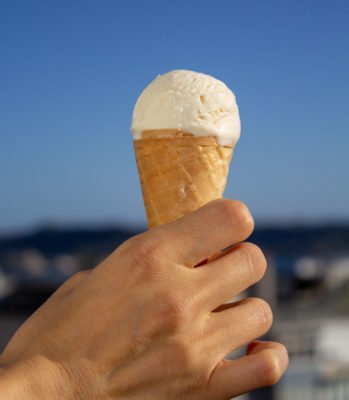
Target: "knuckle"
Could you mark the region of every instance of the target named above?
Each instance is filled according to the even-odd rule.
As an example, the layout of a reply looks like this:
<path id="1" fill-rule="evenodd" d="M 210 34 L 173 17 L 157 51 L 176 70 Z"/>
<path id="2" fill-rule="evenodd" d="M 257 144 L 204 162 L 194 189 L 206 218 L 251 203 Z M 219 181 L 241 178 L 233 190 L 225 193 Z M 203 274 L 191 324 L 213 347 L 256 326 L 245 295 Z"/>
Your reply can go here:
<path id="1" fill-rule="evenodd" d="M 252 217 L 246 205 L 239 201 L 235 200 L 223 200 L 218 203 L 218 208 L 220 213 L 224 219 L 224 221 L 234 228 L 234 230 L 238 229 L 244 236 L 248 236 L 252 233 L 254 226 L 254 222 Z"/>
<path id="2" fill-rule="evenodd" d="M 244 243 L 240 246 L 240 250 L 243 252 L 245 261 L 247 265 L 248 270 L 253 281 L 256 282 L 260 281 L 263 277 L 266 271 L 267 263 L 266 259 L 261 249 L 257 246 L 251 243 Z"/>
<path id="3" fill-rule="evenodd" d="M 143 240 L 140 240 L 137 246 L 134 250 L 136 256 L 142 260 L 147 261 L 156 261 L 161 253 L 161 247 L 160 243 L 152 238 L 143 238 Z"/>
<path id="4" fill-rule="evenodd" d="M 193 348 L 184 337 L 179 336 L 173 340 L 172 344 L 172 348 L 173 360 L 174 358 L 181 371 L 185 371 L 188 372 L 192 371 L 196 371 L 198 366 L 197 357 L 195 356 L 195 352 Z"/>
<path id="5" fill-rule="evenodd" d="M 127 256 L 131 258 L 134 263 L 142 267 L 146 266 L 145 271 L 149 273 L 154 272 L 161 263 L 164 257 L 165 250 L 162 241 L 158 237 L 154 237 L 149 235 L 139 235 L 129 240 L 127 248 Z"/>
<path id="6" fill-rule="evenodd" d="M 265 353 L 264 357 L 263 366 L 262 376 L 264 377 L 264 384 L 267 385 L 273 385 L 277 383 L 280 379 L 282 375 L 283 371 L 281 367 L 279 358 L 278 357 L 273 350 Z"/>
<path id="7" fill-rule="evenodd" d="M 177 293 L 173 295 L 168 295 L 164 298 L 162 312 L 163 320 L 168 329 L 173 333 L 181 331 L 181 330 L 186 322 L 188 317 L 186 308 L 181 298 Z"/>
<path id="8" fill-rule="evenodd" d="M 182 296 L 178 293 L 172 293 L 170 289 L 165 291 L 163 290 L 156 292 L 152 301 L 153 305 L 152 310 L 152 321 L 156 321 L 157 325 L 162 328 L 159 328 L 169 333 L 179 332 L 186 318 L 185 313 L 185 307 L 182 301 Z"/>
<path id="9" fill-rule="evenodd" d="M 273 314 L 271 309 L 269 305 L 265 300 L 259 298 L 255 298 L 250 300 L 253 302 L 254 312 L 255 318 L 257 323 L 261 329 L 263 333 L 266 333 L 270 328 L 272 324 L 273 320 Z"/>

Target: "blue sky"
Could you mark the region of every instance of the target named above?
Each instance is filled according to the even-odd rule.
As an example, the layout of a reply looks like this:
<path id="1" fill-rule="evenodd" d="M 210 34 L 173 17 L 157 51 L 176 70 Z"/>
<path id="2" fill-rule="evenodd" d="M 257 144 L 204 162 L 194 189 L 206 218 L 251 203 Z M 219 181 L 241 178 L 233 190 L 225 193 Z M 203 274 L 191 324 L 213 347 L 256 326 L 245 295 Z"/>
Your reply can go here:
<path id="1" fill-rule="evenodd" d="M 242 134 L 233 159 L 226 196 L 239 199 L 247 203 L 258 221 L 300 222 L 349 219 L 349 213 L 349 77 L 349 3 L 344 0 L 320 1 L 262 0 L 122 1 L 102 0 L 22 1 L 12 0 L 0 4 L 0 231 L 21 230 L 50 223 L 69 224 L 97 224 L 102 223 L 145 224 L 145 219 L 129 128 L 133 106 L 141 90 L 157 75 L 173 69 L 182 68 L 208 73 L 226 82 L 236 94 L 242 121 Z"/>

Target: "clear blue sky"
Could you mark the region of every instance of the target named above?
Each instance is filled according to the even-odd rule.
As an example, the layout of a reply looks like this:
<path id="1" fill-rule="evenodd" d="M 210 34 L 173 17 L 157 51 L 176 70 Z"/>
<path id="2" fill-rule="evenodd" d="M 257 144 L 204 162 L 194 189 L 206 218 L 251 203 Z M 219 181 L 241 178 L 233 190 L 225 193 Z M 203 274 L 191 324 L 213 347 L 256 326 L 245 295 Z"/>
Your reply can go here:
<path id="1" fill-rule="evenodd" d="M 236 94 L 242 121 L 242 135 L 233 160 L 226 196 L 244 200 L 259 221 L 317 221 L 349 218 L 349 1 L 293 0 L 228 0 L 126 1 L 102 0 L 22 1 L 13 0 L 0 3 L 0 231 L 25 229 L 45 223 L 113 223 L 136 224 L 145 222 L 129 127 L 133 106 L 140 92 L 157 74 L 179 68 L 191 69 L 211 74 L 227 83 Z"/>

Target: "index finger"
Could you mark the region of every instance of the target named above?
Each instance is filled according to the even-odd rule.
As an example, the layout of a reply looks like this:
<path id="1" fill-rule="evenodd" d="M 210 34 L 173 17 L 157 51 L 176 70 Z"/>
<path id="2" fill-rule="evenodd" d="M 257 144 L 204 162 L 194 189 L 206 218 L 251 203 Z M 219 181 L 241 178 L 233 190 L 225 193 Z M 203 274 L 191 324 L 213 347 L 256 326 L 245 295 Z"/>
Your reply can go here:
<path id="1" fill-rule="evenodd" d="M 160 236 L 162 243 L 168 243 L 169 246 L 173 247 L 171 253 L 173 260 L 188 267 L 193 267 L 209 257 L 227 247 L 241 242 L 247 239 L 253 231 L 254 225 L 253 219 L 248 209 L 243 203 L 233 200 L 219 199 L 211 202 L 196 211 L 185 216 L 172 223 L 152 229 L 149 233 Z"/>

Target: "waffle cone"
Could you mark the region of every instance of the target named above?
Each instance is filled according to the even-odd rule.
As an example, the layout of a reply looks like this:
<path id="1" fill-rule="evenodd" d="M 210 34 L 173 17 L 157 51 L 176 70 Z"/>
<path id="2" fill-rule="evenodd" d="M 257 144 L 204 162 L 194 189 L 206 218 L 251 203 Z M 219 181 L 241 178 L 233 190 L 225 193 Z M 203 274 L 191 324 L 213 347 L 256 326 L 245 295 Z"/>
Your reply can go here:
<path id="1" fill-rule="evenodd" d="M 186 214 L 195 210 L 210 201 L 222 197 L 226 184 L 226 180 L 233 151 L 233 147 L 223 147 L 218 145 L 215 137 L 194 136 L 175 130 L 160 130 L 144 131 L 141 139 L 134 141 L 134 147 L 141 184 L 144 203 L 149 227 L 153 227 L 173 221 Z"/>

